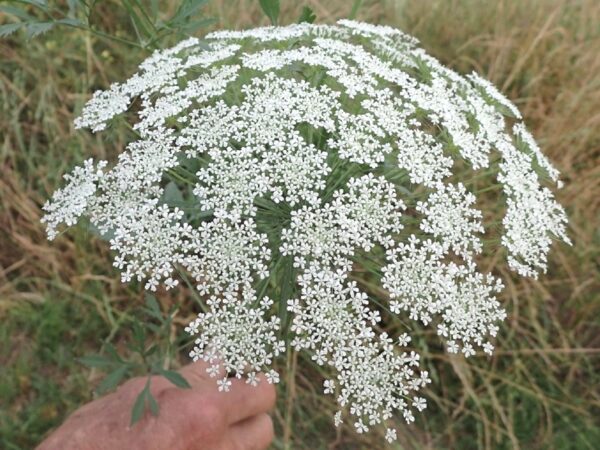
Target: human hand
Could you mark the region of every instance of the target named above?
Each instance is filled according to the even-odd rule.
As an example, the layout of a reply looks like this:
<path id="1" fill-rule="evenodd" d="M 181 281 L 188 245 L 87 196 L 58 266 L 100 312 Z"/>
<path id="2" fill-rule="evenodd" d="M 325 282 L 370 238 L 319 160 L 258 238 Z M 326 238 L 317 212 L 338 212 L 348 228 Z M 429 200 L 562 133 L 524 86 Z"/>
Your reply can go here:
<path id="1" fill-rule="evenodd" d="M 150 391 L 161 407 L 158 417 L 148 414 L 134 425 L 130 425 L 130 412 L 137 396 L 146 384 L 146 378 L 135 378 L 125 383 L 113 393 L 93 401 L 76 410 L 65 422 L 40 444 L 37 450 L 196 450 L 257 450 L 267 448 L 273 438 L 273 423 L 267 412 L 274 407 L 276 392 L 274 386 L 268 383 L 262 375 L 260 384 L 255 387 L 246 384 L 244 380 L 233 379 L 229 392 L 218 392 L 216 378 L 210 378 L 206 372 L 207 364 L 201 361 L 185 367 L 179 371 L 191 385 L 192 389 L 179 389 L 161 376 L 152 376 Z"/>

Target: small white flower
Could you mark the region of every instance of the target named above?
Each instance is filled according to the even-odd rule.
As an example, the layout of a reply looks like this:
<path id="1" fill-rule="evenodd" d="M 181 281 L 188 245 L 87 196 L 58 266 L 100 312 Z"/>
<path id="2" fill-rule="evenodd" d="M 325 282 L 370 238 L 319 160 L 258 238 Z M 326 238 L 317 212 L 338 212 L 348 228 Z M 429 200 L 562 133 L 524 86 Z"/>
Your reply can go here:
<path id="1" fill-rule="evenodd" d="M 197 285 L 197 289 L 200 295 L 203 296 L 207 295 L 210 291 L 209 285 L 205 282 L 204 282 Z"/>
<path id="2" fill-rule="evenodd" d="M 246 383 L 251 385 L 253 386 L 257 386 L 260 380 L 257 377 L 257 376 L 256 372 L 249 372 L 247 375 Z"/>
<path id="3" fill-rule="evenodd" d="M 456 342 L 452 340 L 447 342 L 447 351 L 450 353 L 458 353 L 459 349 L 459 347 Z"/>
<path id="4" fill-rule="evenodd" d="M 388 443 L 392 443 L 397 440 L 397 432 L 396 430 L 391 428 L 387 428 L 385 437 Z"/>
<path id="5" fill-rule="evenodd" d="M 426 408 L 426 401 L 424 398 L 420 397 L 415 397 L 413 400 L 413 405 L 417 410 L 422 411 Z"/>
<path id="6" fill-rule="evenodd" d="M 474 349 L 473 348 L 470 344 L 465 344 L 462 349 L 463 354 L 468 358 L 469 357 L 474 355 L 475 353 Z"/>
<path id="7" fill-rule="evenodd" d="M 197 321 L 193 321 L 183 330 L 193 336 L 194 335 L 198 334 L 199 331 L 198 326 L 199 328 L 199 324 Z"/>
<path id="8" fill-rule="evenodd" d="M 271 370 L 265 374 L 268 382 L 271 384 L 275 384 L 279 383 L 280 379 L 279 375 L 275 370 Z"/>
<path id="9" fill-rule="evenodd" d="M 225 377 L 225 378 L 217 380 L 218 390 L 219 391 L 227 392 L 229 391 L 232 384 L 229 378 Z"/>
<path id="10" fill-rule="evenodd" d="M 206 369 L 206 370 L 210 377 L 213 378 L 217 376 L 219 374 L 220 370 L 220 366 L 218 364 L 214 364 L 210 366 Z M 199 352 L 196 350 L 198 353 L 203 354 L 201 351 Z"/>
<path id="11" fill-rule="evenodd" d="M 354 423 L 356 431 L 360 434 L 364 433 L 368 431 L 368 427 L 364 424 L 362 420 L 360 420 Z"/>
<path id="12" fill-rule="evenodd" d="M 420 356 L 416 353 L 413 351 L 411 351 L 410 354 L 407 359 L 408 364 L 412 366 L 418 366 L 420 358 Z"/>
<path id="13" fill-rule="evenodd" d="M 483 348 L 484 352 L 490 355 L 493 353 L 494 347 L 491 343 L 487 342 L 483 345 Z"/>
<path id="14" fill-rule="evenodd" d="M 406 333 L 402 333 L 402 334 L 398 336 L 398 345 L 402 347 L 406 347 L 411 342 L 412 338 Z"/>
<path id="15" fill-rule="evenodd" d="M 337 411 L 334 416 L 334 424 L 337 428 L 338 427 L 343 423 L 342 415 L 341 411 Z"/>
<path id="16" fill-rule="evenodd" d="M 335 381 L 331 380 L 325 380 L 324 383 L 324 393 L 327 394 L 333 394 L 335 390 Z"/>
<path id="17" fill-rule="evenodd" d="M 431 383 L 431 379 L 429 378 L 428 371 L 422 371 L 420 374 L 420 379 L 422 386 L 424 386 L 430 383 Z"/>

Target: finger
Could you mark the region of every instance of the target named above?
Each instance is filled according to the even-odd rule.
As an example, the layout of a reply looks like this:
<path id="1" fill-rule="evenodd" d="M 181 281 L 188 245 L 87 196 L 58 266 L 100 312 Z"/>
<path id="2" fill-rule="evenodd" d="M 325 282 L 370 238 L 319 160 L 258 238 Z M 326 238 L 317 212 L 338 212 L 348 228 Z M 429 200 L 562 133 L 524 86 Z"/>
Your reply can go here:
<path id="1" fill-rule="evenodd" d="M 275 406 L 276 392 L 274 385 L 268 383 L 262 374 L 258 375 L 259 382 L 257 386 L 248 385 L 244 379 L 231 379 L 231 384 L 228 392 L 219 392 L 216 379 L 202 379 L 203 372 L 198 373 L 185 371 L 184 376 L 194 375 L 199 380 L 194 386 L 193 379 L 188 380 L 193 387 L 191 390 L 169 389 L 163 392 L 160 402 L 175 405 L 179 411 L 187 411 L 192 418 L 197 414 L 201 414 L 204 409 L 208 407 L 218 409 L 220 415 L 226 424 L 234 424 L 255 415 L 267 412 Z"/>
<path id="2" fill-rule="evenodd" d="M 274 407 L 276 399 L 276 390 L 274 386 L 266 381 L 266 378 L 262 374 L 258 377 L 260 381 L 256 387 L 249 384 L 243 379 L 231 379 L 232 383 L 228 392 L 218 392 L 219 400 L 223 406 L 226 421 L 230 424 L 234 424 L 248 418 L 259 414 L 268 412 Z"/>
<path id="3" fill-rule="evenodd" d="M 238 450 L 262 450 L 268 448 L 274 436 L 273 422 L 269 414 L 263 413 L 240 422 L 229 428 L 226 439 L 228 440 L 226 448 Z"/>
<path id="4" fill-rule="evenodd" d="M 223 365 L 220 361 L 215 361 L 211 363 L 200 360 L 190 364 L 180 369 L 179 372 L 188 382 L 192 387 L 192 388 L 204 386 L 208 382 L 216 383 L 217 379 L 222 378 L 226 375 L 226 371 Z M 208 371 L 215 370 L 213 378 Z M 213 368 L 217 366 L 216 370 Z"/>

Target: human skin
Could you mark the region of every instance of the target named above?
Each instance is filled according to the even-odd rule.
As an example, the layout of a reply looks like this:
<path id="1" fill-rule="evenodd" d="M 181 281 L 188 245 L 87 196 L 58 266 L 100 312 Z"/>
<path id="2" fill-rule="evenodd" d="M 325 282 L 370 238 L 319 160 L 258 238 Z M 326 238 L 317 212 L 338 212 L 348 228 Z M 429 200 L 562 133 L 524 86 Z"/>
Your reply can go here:
<path id="1" fill-rule="evenodd" d="M 66 421 L 38 446 L 37 450 L 243 450 L 267 449 L 274 436 L 272 421 L 268 413 L 275 404 L 276 392 L 274 386 L 268 383 L 261 374 L 260 383 L 255 387 L 249 385 L 243 380 L 233 379 L 229 392 L 218 392 L 215 378 L 210 378 L 206 371 L 207 363 L 198 362 L 182 368 L 180 372 L 191 385 L 191 389 L 176 388 L 165 377 L 153 376 L 150 389 L 160 406 L 158 417 L 148 413 L 136 424 L 130 425 L 131 408 L 146 383 L 147 378 L 134 378 L 123 384 L 115 392 L 88 403 L 71 414 Z"/>

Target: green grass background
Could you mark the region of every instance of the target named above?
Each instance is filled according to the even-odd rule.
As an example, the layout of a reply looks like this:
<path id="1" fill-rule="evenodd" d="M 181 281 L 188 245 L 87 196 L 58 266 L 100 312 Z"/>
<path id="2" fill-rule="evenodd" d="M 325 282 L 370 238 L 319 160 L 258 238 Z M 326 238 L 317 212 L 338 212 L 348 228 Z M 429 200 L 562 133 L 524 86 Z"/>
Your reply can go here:
<path id="1" fill-rule="evenodd" d="M 420 39 L 424 48 L 446 64 L 463 73 L 475 70 L 492 81 L 517 104 L 544 150 L 561 171 L 567 186 L 556 194 L 568 211 L 573 247 L 554 245 L 548 272 L 538 280 L 522 280 L 507 272 L 501 260 L 490 258 L 488 268 L 503 276 L 507 286 L 501 300 L 510 314 L 500 332 L 494 357 L 453 358 L 431 344 L 426 331 L 415 341 L 434 379 L 427 392 L 430 408 L 409 428 L 398 420 L 399 440 L 391 449 L 600 449 L 600 2 L 593 0 L 392 0 L 355 2 L 339 0 L 297 2 L 282 0 L 281 23 L 295 22 L 303 5 L 311 5 L 319 22 L 330 22 L 356 13 L 360 20 L 397 26 Z M 144 296 L 140 285 L 121 286 L 106 245 L 79 226 L 50 244 L 40 223 L 40 206 L 61 183 L 62 174 L 88 157 L 114 158 L 127 142 L 127 133 L 118 129 L 96 136 L 73 129 L 72 120 L 93 91 L 129 76 L 149 51 L 72 28 L 57 27 L 32 40 L 22 32 L 0 39 L 0 450 L 32 448 L 70 412 L 91 399 L 104 373 L 77 363 L 77 357 L 101 351 L 109 343 L 127 357 L 131 322 L 140 317 Z M 335 406 L 320 394 L 321 374 L 301 355 L 291 355 L 281 365 L 283 380 L 275 420 L 278 434 L 273 448 L 316 449 L 386 449 L 380 431 L 359 436 L 348 426 L 333 430 L 330 417 Z M 255 0 L 214 0 L 203 9 L 203 15 L 218 18 L 210 28 L 247 27 L 269 23 Z M 137 40 L 125 2 L 110 0 L 99 2 L 90 23 L 108 34 L 122 39 Z M 184 289 L 158 295 L 162 310 L 179 303 L 170 336 L 177 336 L 194 312 Z M 185 351 L 169 356 L 167 364 L 175 368 L 186 361 Z M 159 2 L 163 14 L 168 17 L 177 2 Z M 0 11 L 0 23 L 10 23 L 16 18 Z M 35 17 L 35 8 L 24 6 Z"/>

